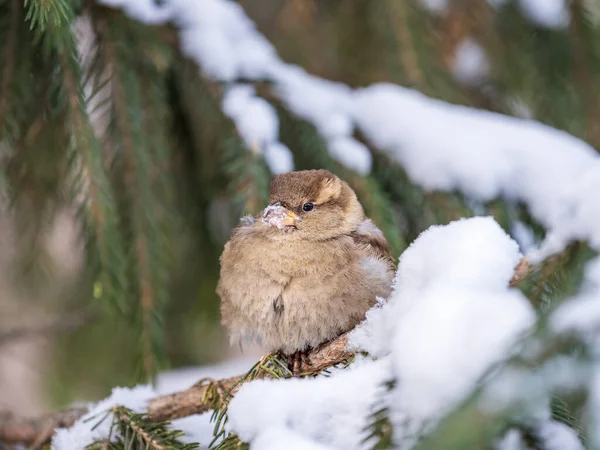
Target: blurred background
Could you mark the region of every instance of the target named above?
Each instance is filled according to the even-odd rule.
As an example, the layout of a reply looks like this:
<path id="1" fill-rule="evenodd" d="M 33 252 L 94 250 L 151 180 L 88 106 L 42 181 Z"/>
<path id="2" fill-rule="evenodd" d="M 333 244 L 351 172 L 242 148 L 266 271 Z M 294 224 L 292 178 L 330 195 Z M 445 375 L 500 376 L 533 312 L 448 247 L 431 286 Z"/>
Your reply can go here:
<path id="1" fill-rule="evenodd" d="M 230 347 L 220 323 L 219 300 L 215 293 L 221 249 L 242 213 L 257 213 L 265 205 L 271 172 L 260 152 L 248 147 L 220 106 L 224 90 L 182 53 L 175 25 L 149 25 L 131 19 L 123 12 L 92 1 L 62 0 L 30 1 L 0 0 L 0 408 L 33 415 L 81 400 L 106 398 L 111 388 L 153 379 L 159 372 L 173 368 L 210 364 L 237 356 L 241 350 Z M 283 59 L 321 77 L 358 87 L 386 81 L 419 90 L 430 97 L 538 121 L 566 131 L 600 149 L 600 1 L 591 0 L 242 0 L 238 2 Z M 345 167 L 328 154 L 326 142 L 312 125 L 293 114 L 273 93 L 268 83 L 256 83 L 258 95 L 269 101 L 278 112 L 280 140 L 292 151 L 295 169 L 326 168 L 346 179 L 355 189 L 367 212 L 385 232 L 396 257 L 418 234 L 432 224 L 483 213 L 492 214 L 524 247 L 542 239 L 544 231 L 521 205 L 498 201 L 474 205 L 457 193 L 425 192 L 409 180 L 401 166 L 365 142 L 374 160 L 368 176 Z M 584 244 L 576 244 L 553 262 L 574 269 L 547 273 L 528 287 L 544 297 L 543 283 L 562 283 L 552 294 L 566 296 L 581 268 L 581 260 L 589 255 Z M 249 349 L 245 355 L 260 354 L 260 349 Z"/>

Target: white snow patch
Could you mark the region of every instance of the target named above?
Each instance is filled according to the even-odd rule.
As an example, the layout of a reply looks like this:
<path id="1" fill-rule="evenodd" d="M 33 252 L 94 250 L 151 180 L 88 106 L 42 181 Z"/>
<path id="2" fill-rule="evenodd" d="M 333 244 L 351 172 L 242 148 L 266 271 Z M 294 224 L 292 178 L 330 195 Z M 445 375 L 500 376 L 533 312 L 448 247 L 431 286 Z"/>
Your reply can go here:
<path id="1" fill-rule="evenodd" d="M 333 158 L 347 167 L 353 169 L 361 175 L 366 175 L 370 172 L 372 164 L 372 156 L 368 149 L 361 143 L 350 137 L 343 136 L 332 139 L 329 144 L 329 151 L 332 157 Z"/>
<path id="2" fill-rule="evenodd" d="M 254 95 L 254 88 L 246 85 L 235 85 L 226 91 L 223 101 L 223 111 L 235 121 L 238 131 L 250 147 L 256 146 L 259 148 L 276 141 L 278 134 L 279 121 L 278 117 L 270 103 L 263 99 Z"/>
<path id="3" fill-rule="evenodd" d="M 536 434 L 545 450 L 583 450 L 584 448 L 573 429 L 559 422 L 552 420 L 546 420 L 541 423 L 536 425 Z M 497 450 L 528 450 L 529 446 L 522 440 L 521 432 L 515 429 L 510 429 L 496 447 Z"/>
<path id="4" fill-rule="evenodd" d="M 536 245 L 536 238 L 531 228 L 522 222 L 517 220 L 511 224 L 511 234 L 519 245 L 523 253 L 526 254 L 530 250 L 534 249 Z"/>
<path id="5" fill-rule="evenodd" d="M 95 404 L 86 404 L 90 411 L 77 421 L 70 429 L 58 429 L 52 441 L 52 450 L 80 450 L 95 441 L 108 437 L 111 421 L 109 417 L 93 431 L 92 429 L 111 407 L 118 405 L 127 407 L 138 413 L 146 412 L 147 401 L 159 395 L 165 395 L 188 388 L 204 377 L 223 378 L 247 372 L 255 362 L 255 358 L 239 358 L 218 365 L 184 369 L 163 373 L 158 376 L 156 390 L 146 385 L 140 385 L 130 389 L 118 387 L 113 389 L 109 397 Z M 210 424 L 210 412 L 200 415 L 195 415 L 173 421 L 172 426 L 187 433 L 181 440 L 185 442 L 199 442 L 204 445 L 208 445 L 212 439 L 214 424 Z"/>
<path id="6" fill-rule="evenodd" d="M 496 450 L 528 450 L 527 445 L 523 442 L 520 431 L 516 429 L 509 429 L 497 445 L 495 446 Z"/>
<path id="7" fill-rule="evenodd" d="M 352 449 L 361 448 L 360 443 L 367 435 L 366 428 L 370 408 L 383 383 L 390 378 L 389 360 L 372 361 L 363 360 L 344 370 L 334 370 L 330 376 L 312 379 L 258 380 L 243 385 L 231 402 L 229 408 L 229 426 L 243 440 L 252 444 L 257 449 L 272 448 L 259 446 L 256 443 L 268 441 L 264 433 L 269 433 L 271 429 L 286 430 L 286 434 L 290 437 L 295 433 L 325 445 L 340 449 Z"/>
<path id="8" fill-rule="evenodd" d="M 565 0 L 520 0 L 520 6 L 525 15 L 531 20 L 542 27 L 555 28 L 562 28 L 567 26 L 570 19 L 570 15 Z"/>
<path id="9" fill-rule="evenodd" d="M 563 304 L 553 312 L 550 322 L 550 327 L 557 333 L 581 333 L 585 335 L 590 339 L 600 340 L 600 258 L 596 257 L 585 268 L 585 282 L 578 296 L 571 300 Z"/>
<path id="10" fill-rule="evenodd" d="M 447 8 L 448 2 L 448 0 L 420 0 L 420 2 L 425 8 L 431 12 L 438 14 L 444 13 Z"/>
<path id="11" fill-rule="evenodd" d="M 336 450 L 332 447 L 320 444 L 305 437 L 302 433 L 294 432 L 288 428 L 272 427 L 265 430 L 255 439 L 250 447 L 250 450 L 279 450 L 283 449 L 288 450 Z"/>
<path id="12" fill-rule="evenodd" d="M 527 300 L 520 292 L 507 286 L 520 257 L 517 245 L 491 217 L 458 220 L 445 226 L 431 226 L 401 256 L 393 294 L 389 302 L 369 311 L 366 322 L 362 324 L 350 335 L 350 346 L 379 356 L 391 353 L 394 374 L 398 382 L 393 403 L 399 407 L 395 412 L 398 421 L 413 423 L 415 432 L 427 421 L 435 420 L 469 394 L 483 375 L 497 363 L 507 357 L 512 346 L 534 322 L 535 315 Z"/>
<path id="13" fill-rule="evenodd" d="M 576 433 L 573 429 L 562 423 L 552 420 L 547 420 L 541 425 L 537 431 L 543 447 L 546 450 L 583 450 L 584 448 Z"/>
<path id="14" fill-rule="evenodd" d="M 52 441 L 51 448 L 54 450 L 81 450 L 95 441 L 108 437 L 111 425 L 111 421 L 109 417 L 99 425 L 96 429 L 92 430 L 103 417 L 110 408 L 117 405 L 125 406 L 136 412 L 141 413 L 145 411 L 147 401 L 157 395 L 150 386 L 141 385 L 130 389 L 117 387 L 113 389 L 111 395 L 93 406 L 90 405 L 91 409 L 70 428 L 64 429 L 57 429 Z"/>
<path id="15" fill-rule="evenodd" d="M 261 218 L 262 222 L 270 226 L 275 227 L 279 229 L 283 229 L 287 226 L 285 222 L 290 218 L 290 211 L 285 208 L 278 203 L 269 205 L 263 210 Z"/>
<path id="16" fill-rule="evenodd" d="M 411 178 L 427 190 L 460 191 L 470 197 L 486 201 L 502 196 L 511 200 L 525 202 L 536 219 L 548 229 L 548 235 L 539 252 L 531 255 L 538 260 L 562 249 L 570 241 L 576 239 L 589 239 L 600 249 L 600 230 L 596 225 L 600 217 L 600 204 L 596 200 L 596 194 L 600 188 L 600 161 L 594 149 L 582 141 L 566 133 L 538 123 L 450 104 L 427 97 L 413 90 L 390 84 L 377 84 L 355 92 L 354 116 L 360 129 L 375 146 L 387 152 L 401 163 Z"/>
<path id="17" fill-rule="evenodd" d="M 275 142 L 268 145 L 264 150 L 264 158 L 271 172 L 275 175 L 277 175 L 293 171 L 294 167 L 293 155 L 289 148 L 283 144 L 278 142 Z"/>
<path id="18" fill-rule="evenodd" d="M 488 59 L 486 54 L 482 47 L 472 38 L 467 38 L 461 42 L 457 48 L 453 63 L 452 70 L 454 76 L 459 82 L 470 85 L 478 85 L 485 81 L 488 77 L 490 68 Z"/>
<path id="19" fill-rule="evenodd" d="M 560 29 L 568 26 L 570 19 L 570 13 L 565 0 L 519 0 L 519 6 L 524 15 L 537 26 L 554 29 Z M 487 0 L 493 7 L 498 8 L 507 4 L 509 0 Z"/>

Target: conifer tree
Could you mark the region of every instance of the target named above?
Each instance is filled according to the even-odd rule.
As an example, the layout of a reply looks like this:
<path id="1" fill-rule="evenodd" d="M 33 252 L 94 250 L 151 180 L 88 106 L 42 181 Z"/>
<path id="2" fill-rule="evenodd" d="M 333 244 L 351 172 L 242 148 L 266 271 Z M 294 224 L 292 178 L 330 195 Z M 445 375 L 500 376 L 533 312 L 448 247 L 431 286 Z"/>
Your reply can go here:
<path id="1" fill-rule="evenodd" d="M 229 83 L 216 79 L 184 49 L 176 22 L 144 23 L 128 10 L 110 6 L 111 1 L 75 0 L 0 0 L 0 204 L 15 236 L 12 280 L 28 296 L 59 313 L 76 310 L 93 311 L 95 322 L 56 342 L 55 365 L 48 372 L 54 402 L 61 406 L 83 395 L 102 398 L 111 386 L 153 381 L 163 369 L 216 360 L 228 347 L 214 344 L 210 337 L 218 334 L 218 299 L 214 291 L 218 276 L 218 257 L 230 231 L 243 213 L 257 214 L 268 201 L 268 183 L 274 174 L 262 148 L 249 144 L 222 105 Z M 419 0 L 238 1 L 285 62 L 298 64 L 312 74 L 357 88 L 384 81 L 412 88 L 444 101 L 536 120 L 579 137 L 598 149 L 600 142 L 597 78 L 600 74 L 600 11 L 595 3 L 578 0 L 568 2 L 566 24 L 543 23 L 515 1 L 452 0 L 441 10 L 429 9 Z M 383 229 L 396 258 L 427 227 L 474 215 L 492 215 L 513 236 L 517 222 L 539 243 L 547 233 L 525 205 L 500 197 L 488 202 L 474 202 L 463 192 L 428 191 L 416 183 L 398 161 L 357 131 L 352 136 L 368 149 L 373 165 L 366 174 L 336 158 L 321 130 L 287 104 L 269 80 L 246 80 L 277 113 L 279 140 L 292 151 L 294 169 L 325 168 L 351 183 L 368 215 Z M 534 268 L 533 273 L 519 286 L 544 317 L 580 288 L 585 263 L 595 254 L 586 242 L 576 242 Z M 44 239 L 64 211 L 76 225 L 84 265 L 57 300 L 44 295 L 54 284 L 54 262 Z M 483 418 L 484 425 L 468 434 L 461 431 L 473 419 L 469 401 L 447 419 L 419 448 L 469 448 L 463 443 L 487 443 L 514 424 L 509 416 Z M 585 395 L 555 398 L 553 417 L 579 430 Z M 114 418 L 120 433 L 109 448 L 127 447 L 138 424 L 146 426 L 145 418 L 120 408 Z M 390 448 L 392 438 L 384 406 L 372 417 L 372 436 L 377 437 L 374 449 Z M 580 344 L 548 340 L 547 358 L 573 354 Z M 178 448 L 177 435 L 165 432 L 164 425 L 150 425 L 148 430 Z M 522 437 L 536 449 L 536 432 L 517 422 Z M 140 448 L 151 448 L 149 438 L 139 437 Z M 548 337 L 543 319 L 536 336 Z M 222 448 L 241 444 L 232 435 Z M 527 366 L 531 361 L 514 361 L 515 366 Z"/>

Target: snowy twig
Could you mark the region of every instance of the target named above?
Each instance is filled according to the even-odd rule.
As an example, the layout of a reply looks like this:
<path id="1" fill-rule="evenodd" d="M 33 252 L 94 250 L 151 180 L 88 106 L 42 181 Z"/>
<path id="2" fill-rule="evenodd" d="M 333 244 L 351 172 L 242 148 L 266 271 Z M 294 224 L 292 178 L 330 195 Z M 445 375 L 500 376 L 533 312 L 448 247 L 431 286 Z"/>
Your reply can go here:
<path id="1" fill-rule="evenodd" d="M 238 382 L 244 377 L 241 375 L 225 379 L 207 382 L 202 380 L 186 390 L 167 395 L 156 397 L 148 402 L 148 419 L 157 422 L 171 420 L 205 412 L 213 408 L 215 399 L 209 391 L 216 389 L 219 397 L 231 390 L 230 394 L 235 394 L 240 386 Z M 37 418 L 18 418 L 8 412 L 0 412 L 0 442 L 30 444 L 36 441 L 40 435 L 47 433 L 45 438 L 50 438 L 52 433 L 46 432 L 49 428 L 70 427 L 82 416 L 88 411 L 78 408 Z M 347 334 L 343 334 L 336 339 L 327 343 L 310 354 L 300 367 L 301 372 L 306 374 L 317 373 L 327 368 L 343 362 L 352 357 L 352 353 L 347 350 Z M 262 371 L 257 378 L 273 378 L 269 372 Z"/>
<path id="2" fill-rule="evenodd" d="M 523 280 L 528 277 L 531 272 L 532 268 L 529 258 L 525 257 L 522 257 L 515 269 L 514 274 L 509 284 L 512 288 L 518 284 Z"/>
<path id="3" fill-rule="evenodd" d="M 230 391 L 230 395 L 234 395 L 242 384 L 237 384 L 243 376 L 236 376 L 229 378 L 208 383 L 200 382 L 186 390 L 172 394 L 158 397 L 150 401 L 148 405 L 148 415 L 151 420 L 158 421 L 171 420 L 191 415 L 205 412 L 212 409 L 213 396 L 207 395 L 209 388 L 216 387 L 220 396 Z M 300 371 L 306 374 L 316 374 L 325 369 L 343 362 L 352 357 L 353 353 L 347 350 L 348 337 L 346 333 L 335 339 L 325 344 L 310 354 L 305 361 L 301 364 Z M 257 378 L 273 378 L 269 372 L 263 371 Z"/>
<path id="4" fill-rule="evenodd" d="M 201 414 L 221 405 L 237 392 L 245 375 L 218 380 L 203 379 L 188 389 L 171 394 L 157 397 L 148 402 L 147 415 L 150 420 L 156 422 L 168 421 L 196 414 Z M 39 441 L 41 434 L 46 440 L 50 438 L 49 428 L 70 427 L 82 416 L 86 413 L 85 409 L 78 408 L 37 418 L 18 418 L 7 412 L 0 412 L 0 442 L 32 444 Z M 316 374 L 328 368 L 344 362 L 351 358 L 354 354 L 347 349 L 348 332 L 339 337 L 322 345 L 307 356 L 306 360 L 301 363 L 300 371 L 306 375 Z M 514 275 L 510 282 L 510 286 L 514 286 L 526 278 L 530 271 L 531 265 L 527 259 L 523 258 L 515 269 Z M 261 370 L 256 378 L 273 378 L 271 373 Z M 223 398 L 226 393 L 230 393 L 227 398 Z"/>

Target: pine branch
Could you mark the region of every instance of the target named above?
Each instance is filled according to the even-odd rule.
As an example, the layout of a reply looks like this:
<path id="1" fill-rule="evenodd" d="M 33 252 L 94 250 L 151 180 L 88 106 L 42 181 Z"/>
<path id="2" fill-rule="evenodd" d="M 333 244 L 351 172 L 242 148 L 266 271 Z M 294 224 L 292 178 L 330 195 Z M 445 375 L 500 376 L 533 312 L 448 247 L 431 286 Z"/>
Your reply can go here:
<path id="1" fill-rule="evenodd" d="M 413 44 L 413 37 L 408 22 L 406 7 L 408 7 L 407 2 L 392 0 L 386 1 L 386 8 L 389 12 L 392 22 L 391 27 L 394 31 L 396 43 L 399 50 L 401 60 L 407 83 L 423 92 L 426 88 L 424 81 L 423 73 Z"/>
<path id="2" fill-rule="evenodd" d="M 8 36 L 2 60 L 3 64 L 2 74 L 0 88 L 0 127 L 2 127 L 4 122 L 4 117 L 8 102 L 9 90 L 13 79 L 15 64 L 15 56 L 18 30 L 20 21 L 21 7 L 18 0 L 12 0 L 10 6 L 10 14 Z"/>
<path id="3" fill-rule="evenodd" d="M 112 164 L 113 182 L 120 187 L 119 209 L 120 227 L 131 250 L 127 256 L 125 269 L 132 281 L 128 295 L 127 317 L 133 321 L 139 336 L 138 378 L 152 380 L 165 364 L 164 313 L 168 300 L 169 279 L 172 267 L 176 217 L 169 209 L 174 200 L 167 134 L 169 127 L 169 119 L 166 95 L 161 91 L 165 88 L 164 69 L 169 51 L 156 32 L 124 16 L 98 7 L 92 14 L 95 31 L 102 43 L 101 57 L 105 60 L 100 64 L 106 72 L 110 71 L 111 119 L 107 140 L 114 148 L 114 160 Z M 146 50 L 142 59 L 134 46 L 122 46 L 119 42 L 135 42 L 141 40 Z"/>
<path id="4" fill-rule="evenodd" d="M 274 370 L 278 363 L 272 359 L 273 354 L 263 358 L 246 374 L 219 380 L 203 379 L 188 389 L 171 394 L 157 397 L 148 402 L 147 420 L 151 422 L 163 422 L 206 412 L 210 410 L 223 410 L 245 380 L 250 379 L 261 379 L 284 378 L 290 375 L 283 368 Z M 72 426 L 86 411 L 82 409 L 70 411 L 33 419 L 15 418 L 11 413 L 0 413 L 0 441 L 12 443 L 20 442 L 27 444 L 34 442 L 39 435 L 42 425 L 52 420 L 60 421 L 62 427 Z M 347 349 L 349 331 L 313 350 L 301 364 L 300 371 L 303 376 L 314 376 L 329 368 L 346 362 L 352 359 L 355 354 Z M 521 260 L 509 285 L 514 287 L 525 279 L 530 267 L 528 260 Z"/>
<path id="5" fill-rule="evenodd" d="M 371 414 L 369 424 L 367 427 L 368 434 L 362 442 L 367 443 L 372 442 L 370 450 L 385 450 L 393 447 L 393 428 L 389 416 L 390 411 L 386 401 L 386 396 L 394 389 L 397 384 L 395 380 L 390 380 L 383 385 L 383 391 L 377 399 L 376 408 L 375 412 Z"/>
<path id="6" fill-rule="evenodd" d="M 148 402 L 147 417 L 150 422 L 162 422 L 205 412 L 225 405 L 238 390 L 243 379 L 247 378 L 248 374 L 215 381 L 207 379 L 201 380 L 193 386 L 185 390 L 172 394 L 156 397 Z M 42 429 L 46 429 L 48 423 L 58 423 L 60 427 L 70 427 L 82 416 L 86 413 L 86 409 L 74 409 L 68 411 L 37 418 L 17 418 L 12 413 L 0 412 L 0 442 L 31 444 L 37 439 Z M 348 336 L 347 332 L 338 338 L 323 345 L 308 356 L 301 366 L 300 370 L 304 376 L 311 376 L 335 365 L 343 363 L 353 356 L 346 348 Z M 261 370 L 254 375 L 254 379 L 273 378 L 272 370 Z"/>
<path id="7" fill-rule="evenodd" d="M 179 439 L 185 434 L 178 430 L 173 430 L 168 428 L 170 422 L 151 422 L 145 414 L 138 414 L 127 408 L 120 406 L 111 407 L 109 414 L 104 416 L 95 426 L 99 425 L 110 415 L 112 419 L 111 428 L 111 434 L 107 439 L 93 443 L 85 448 L 89 450 L 95 449 L 100 450 L 108 447 L 117 449 L 146 450 L 192 450 L 198 448 L 199 444 L 195 443 L 187 444 L 182 443 Z M 113 435 L 115 428 L 117 432 Z"/>
<path id="8" fill-rule="evenodd" d="M 26 20 L 31 22 L 31 29 L 36 29 L 41 33 L 45 31 L 47 27 L 52 26 L 58 28 L 70 24 L 72 19 L 71 7 L 68 0 L 25 0 L 24 5 L 28 10 Z"/>
<path id="9" fill-rule="evenodd" d="M 228 435 L 214 450 L 249 450 L 249 444 L 242 442 L 238 436 L 234 435 Z"/>
<path id="10" fill-rule="evenodd" d="M 101 146 L 91 127 L 89 116 L 85 108 L 86 102 L 82 90 L 82 76 L 74 41 L 68 29 L 69 34 L 66 38 L 69 44 L 60 55 L 64 86 L 68 104 L 71 129 L 75 143 L 70 153 L 72 184 L 72 195 L 75 202 L 82 189 L 85 193 L 85 199 L 79 214 L 82 225 L 82 234 L 86 242 L 88 257 L 93 260 L 97 255 L 99 263 L 96 287 L 101 288 L 101 299 L 111 304 L 122 313 L 126 307 L 124 301 L 128 286 L 126 273 L 123 269 L 123 261 L 125 261 L 125 250 L 118 224 L 119 220 L 115 206 L 114 194 L 105 169 L 104 157 Z M 92 261 L 92 267 L 96 265 Z"/>

